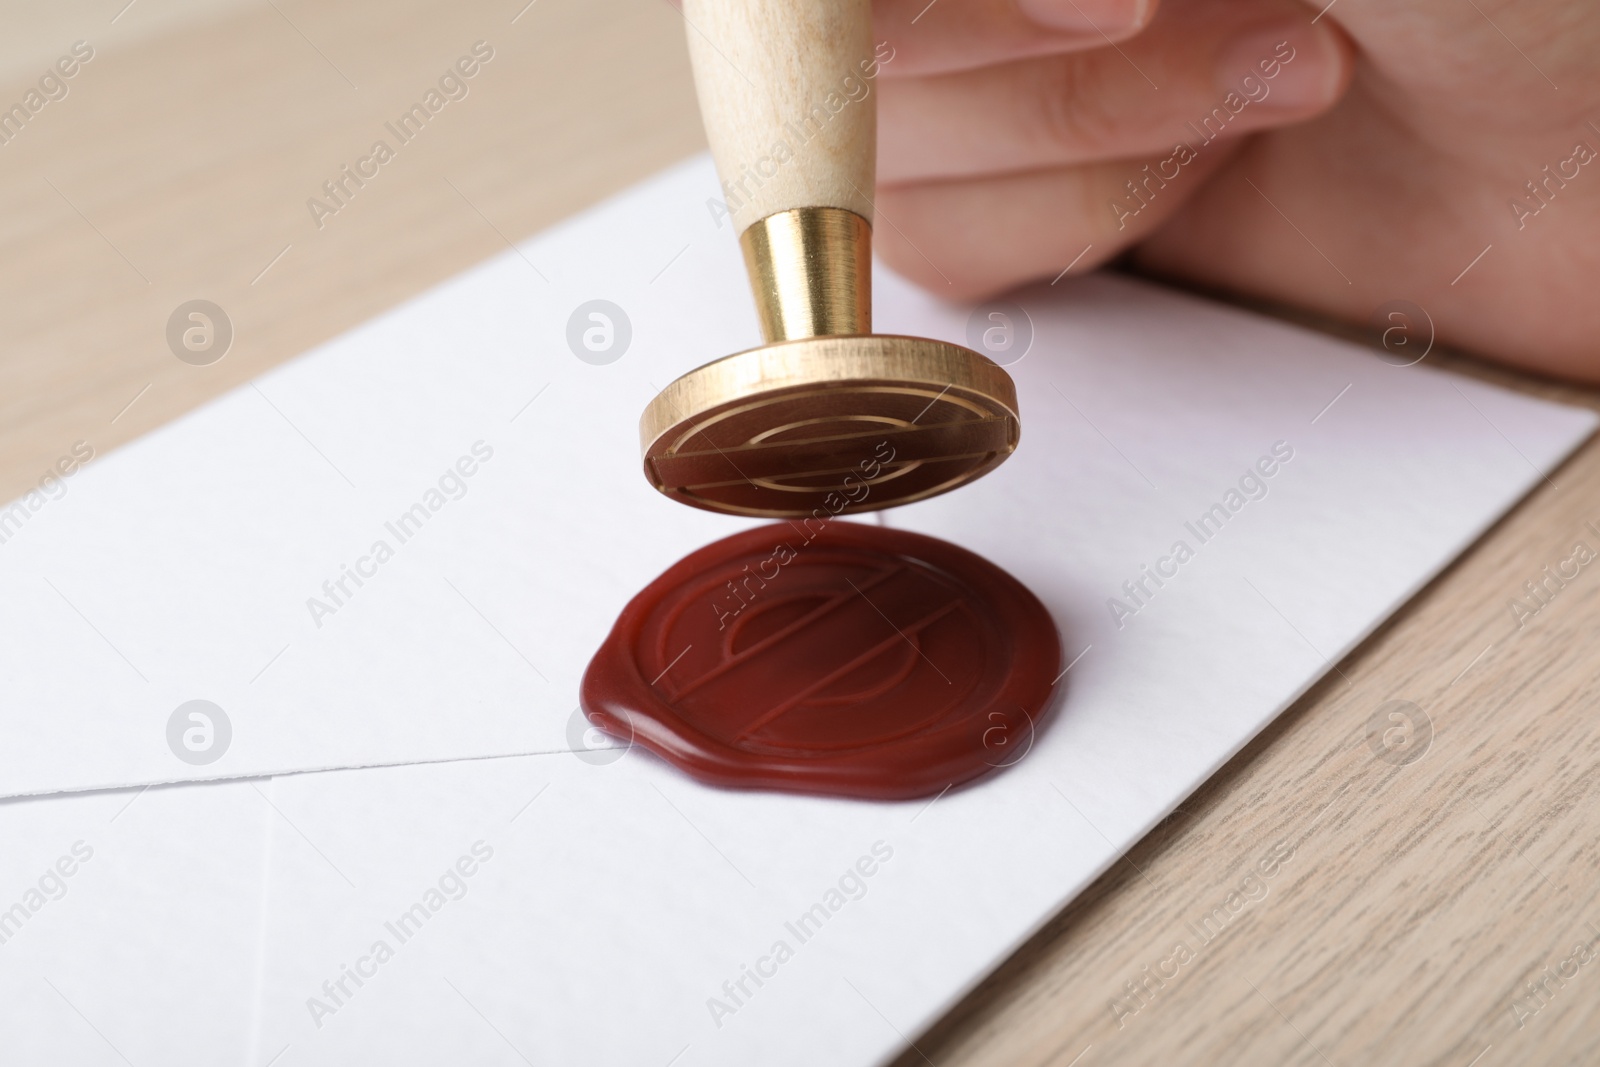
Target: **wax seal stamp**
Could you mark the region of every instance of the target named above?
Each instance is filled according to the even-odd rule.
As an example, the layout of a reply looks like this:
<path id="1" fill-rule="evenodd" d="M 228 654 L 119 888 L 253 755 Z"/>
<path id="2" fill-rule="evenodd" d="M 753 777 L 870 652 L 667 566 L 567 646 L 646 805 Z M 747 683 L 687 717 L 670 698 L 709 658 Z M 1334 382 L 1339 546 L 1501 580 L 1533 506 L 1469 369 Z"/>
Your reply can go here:
<path id="1" fill-rule="evenodd" d="M 882 799 L 923 797 L 1016 762 L 1045 720 L 1060 671 L 1060 640 L 1046 608 L 1012 576 L 969 551 L 931 537 L 864 524 L 814 521 L 763 526 L 705 546 L 670 568 L 629 603 L 585 672 L 580 704 L 595 727 L 642 745 L 706 783 Z"/>
<path id="2" fill-rule="evenodd" d="M 683 9 L 701 109 L 731 217 L 744 253 L 766 345 L 703 365 L 669 384 L 648 406 L 640 421 L 644 473 L 656 489 L 682 503 L 728 513 L 776 517 L 812 516 L 845 472 L 854 470 L 886 439 L 893 456 L 852 512 L 886 507 L 942 493 L 984 475 L 1015 451 L 1020 434 L 1015 386 L 1006 371 L 985 355 L 942 341 L 871 333 L 871 194 L 875 178 L 875 94 L 840 96 L 838 86 L 867 85 L 876 74 L 869 0 L 685 0 Z"/>

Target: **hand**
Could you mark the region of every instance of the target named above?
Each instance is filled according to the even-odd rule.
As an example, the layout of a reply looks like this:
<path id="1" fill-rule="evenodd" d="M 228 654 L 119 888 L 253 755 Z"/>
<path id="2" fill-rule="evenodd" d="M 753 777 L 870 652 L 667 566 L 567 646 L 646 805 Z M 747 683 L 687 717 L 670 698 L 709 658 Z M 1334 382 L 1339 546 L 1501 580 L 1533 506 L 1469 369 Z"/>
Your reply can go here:
<path id="1" fill-rule="evenodd" d="M 1170 0 L 1155 14 L 1152 0 L 923 0 L 875 0 L 875 32 L 896 48 L 880 79 L 879 217 L 875 242 L 892 266 L 936 292 L 969 299 L 1072 268 L 1076 274 L 1124 253 L 1151 272 L 1364 321 L 1382 304 L 1402 298 L 1426 308 L 1442 341 L 1538 370 L 1600 381 L 1600 64 L 1600 8 L 1580 0 L 1338 0 L 1326 10 L 1293 0 Z"/>

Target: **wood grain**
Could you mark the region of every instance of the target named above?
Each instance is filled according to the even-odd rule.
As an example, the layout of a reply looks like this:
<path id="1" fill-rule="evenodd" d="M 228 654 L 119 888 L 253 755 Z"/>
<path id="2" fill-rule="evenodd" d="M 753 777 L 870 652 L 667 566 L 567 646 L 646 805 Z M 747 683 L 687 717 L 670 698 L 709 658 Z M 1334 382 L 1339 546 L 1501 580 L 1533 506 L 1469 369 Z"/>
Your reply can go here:
<path id="1" fill-rule="evenodd" d="M 909 1050 L 899 1064 L 1413 1064 L 1452 1067 L 1600 1062 L 1600 946 L 1557 975 L 1576 947 L 1600 940 L 1597 689 L 1600 567 L 1587 567 L 1520 629 L 1506 604 L 1581 539 L 1599 550 L 1600 445 L 1592 443 L 1256 740 Z M 0 499 L 20 495 L 79 440 L 104 453 L 704 145 L 677 14 L 667 4 L 541 0 L 534 4 L 283 0 L 275 6 L 235 7 L 120 48 L 105 48 L 0 156 L 0 338 Z M 453 101 L 319 229 L 305 204 L 479 39 L 495 49 L 463 99 Z M 236 326 L 233 351 L 209 368 L 179 363 L 164 343 L 165 320 L 179 303 L 199 296 L 219 303 Z M 1435 733 L 1422 759 L 1400 766 L 1374 755 L 1368 721 L 1384 702 L 1404 699 L 1425 709 Z M 1599 407 L 1596 395 L 1437 355 L 1428 357 L 1533 392 Z M 1203 945 L 1193 929 L 1220 907 L 1216 936 Z M 1170 962 L 1180 939 L 1197 950 L 1181 965 Z"/>
<path id="2" fill-rule="evenodd" d="M 876 154 L 876 98 L 870 95 L 870 71 L 874 74 L 870 0 L 683 0 L 686 35 L 705 128 L 737 233 L 770 214 L 803 207 L 839 207 L 872 221 Z"/>
<path id="3" fill-rule="evenodd" d="M 74 78 L 69 97 L 46 107 L 0 153 L 0 248 L 5 297 L 0 304 L 0 498 L 25 492 L 78 439 L 102 453 L 243 382 L 645 176 L 704 147 L 677 15 L 666 4 L 552 0 L 506 4 L 397 0 L 333 5 L 288 2 L 251 7 L 120 50 L 105 48 Z M 176 360 L 164 341 L 167 318 L 180 303 L 197 298 L 213 300 L 232 318 L 236 336 L 231 352 L 212 367 L 193 367 Z M 462 99 L 448 103 L 408 145 L 384 130 L 480 39 L 495 50 Z M 306 203 L 382 137 L 396 146 L 395 157 L 318 227 Z M 0 100 L 21 97 L 23 84 L 0 86 Z"/>

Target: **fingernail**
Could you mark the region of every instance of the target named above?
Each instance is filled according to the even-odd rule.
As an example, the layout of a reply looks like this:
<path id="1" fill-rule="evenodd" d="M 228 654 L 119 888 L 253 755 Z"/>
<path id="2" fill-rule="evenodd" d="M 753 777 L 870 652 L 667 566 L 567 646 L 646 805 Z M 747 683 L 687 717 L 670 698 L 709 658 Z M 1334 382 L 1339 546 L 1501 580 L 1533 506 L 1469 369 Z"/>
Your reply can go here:
<path id="1" fill-rule="evenodd" d="M 1319 27 L 1296 23 L 1258 28 L 1232 41 L 1222 50 L 1217 63 L 1217 84 L 1220 91 L 1235 93 L 1252 105 L 1289 110 L 1304 110 L 1328 103 L 1337 94 L 1340 74 L 1337 45 L 1331 34 Z"/>
<path id="2" fill-rule="evenodd" d="M 1015 0 L 1025 16 L 1044 27 L 1064 32 L 1122 35 L 1141 28 L 1147 20 L 1153 0 Z"/>

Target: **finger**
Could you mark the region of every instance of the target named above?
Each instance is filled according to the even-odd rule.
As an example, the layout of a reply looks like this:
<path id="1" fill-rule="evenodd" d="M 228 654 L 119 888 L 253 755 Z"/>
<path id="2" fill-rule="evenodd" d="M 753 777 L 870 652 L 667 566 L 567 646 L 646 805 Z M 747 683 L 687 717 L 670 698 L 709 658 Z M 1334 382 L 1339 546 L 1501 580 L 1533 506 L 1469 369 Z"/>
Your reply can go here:
<path id="1" fill-rule="evenodd" d="M 893 47 L 894 61 L 884 66 L 885 76 L 898 77 L 966 69 L 1022 58 L 1097 47 L 1135 35 L 1155 16 L 1156 0 L 876 0 L 873 6 L 874 38 Z"/>
<path id="2" fill-rule="evenodd" d="M 879 190 L 873 243 L 884 260 L 899 273 L 939 295 L 955 299 L 981 297 L 1037 278 L 1082 273 L 1112 258 L 1157 228 L 1244 142 L 1219 140 L 1196 151 L 1141 161 L 1118 161 L 984 178 L 893 187 Z"/>
<path id="3" fill-rule="evenodd" d="M 1340 31 L 1328 24 L 1310 25 L 1302 16 L 1289 20 L 1282 2 L 1172 3 L 1145 33 L 1117 49 L 1107 47 L 1073 55 L 1031 59 L 981 70 L 880 84 L 879 181 L 890 183 L 1004 172 L 1155 153 L 1183 140 L 1193 145 L 1308 118 L 1332 106 L 1342 94 L 1353 69 L 1352 52 Z"/>

